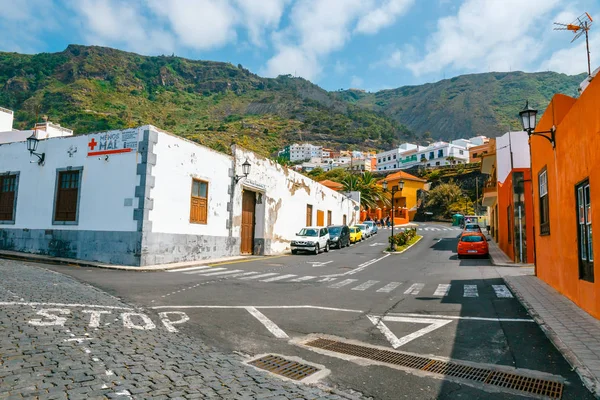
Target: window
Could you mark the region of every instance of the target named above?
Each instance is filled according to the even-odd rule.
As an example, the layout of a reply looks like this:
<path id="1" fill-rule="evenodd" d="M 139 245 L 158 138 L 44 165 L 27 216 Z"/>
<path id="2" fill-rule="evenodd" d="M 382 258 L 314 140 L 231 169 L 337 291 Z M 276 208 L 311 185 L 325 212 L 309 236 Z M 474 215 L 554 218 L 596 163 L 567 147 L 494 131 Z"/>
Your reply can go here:
<path id="1" fill-rule="evenodd" d="M 8 175 L 0 176 L 0 223 L 13 223 L 15 220 L 16 198 L 17 186 L 17 174 Z"/>
<path id="2" fill-rule="evenodd" d="M 77 223 L 78 219 L 78 209 L 80 188 L 81 168 L 80 169 L 60 170 L 58 172 L 55 202 L 54 219 L 53 223 Z"/>
<path id="3" fill-rule="evenodd" d="M 438 150 L 438 157 L 443 157 L 444 155 L 443 149 L 439 149 L 441 150 Z"/>
<path id="4" fill-rule="evenodd" d="M 207 224 L 207 216 L 208 212 L 207 208 L 208 196 L 208 183 L 197 179 L 192 179 L 191 205 L 190 212 L 190 222 L 193 223 L 203 224 Z"/>
<path id="5" fill-rule="evenodd" d="M 333 225 L 332 224 L 332 211 L 327 211 L 327 226 Z"/>
<path id="6" fill-rule="evenodd" d="M 391 159 L 390 155 L 389 157 L 388 155 L 387 160 L 390 161 Z"/>
<path id="7" fill-rule="evenodd" d="M 511 207 L 510 204 L 507 208 L 507 220 L 506 218 L 507 224 L 507 233 L 508 233 L 507 237 L 508 243 L 512 243 L 511 224 L 511 223 L 513 219 L 512 216 Z"/>
<path id="8" fill-rule="evenodd" d="M 380 164 L 382 162 L 381 158 L 379 158 L 378 161 Z"/>
<path id="9" fill-rule="evenodd" d="M 396 159 L 396 155 L 394 153 L 393 158 L 394 159 Z"/>
<path id="10" fill-rule="evenodd" d="M 313 206 L 311 205 L 307 205 L 306 214 L 306 226 L 312 226 L 312 218 Z"/>
<path id="11" fill-rule="evenodd" d="M 324 226 L 324 212 L 321 210 L 317 210 L 317 226 Z"/>
<path id="12" fill-rule="evenodd" d="M 343 216 L 343 225 L 347 225 L 347 217 L 345 213 Z"/>
<path id="13" fill-rule="evenodd" d="M 548 193 L 547 172 L 545 166 L 538 175 L 539 195 L 539 201 L 540 229 L 540 235 L 550 235 L 549 214 L 549 204 Z"/>
<path id="14" fill-rule="evenodd" d="M 440 165 L 440 161 L 437 161 L 436 164 L 436 166 L 439 166 Z"/>
<path id="15" fill-rule="evenodd" d="M 464 151 L 463 150 L 459 150 L 459 155 L 463 155 L 464 153 Z"/>
<path id="16" fill-rule="evenodd" d="M 478 157 L 477 153 L 474 152 L 473 154 L 473 158 L 477 158 Z"/>
<path id="17" fill-rule="evenodd" d="M 429 154 L 429 158 L 430 160 L 434 159 L 434 153 L 432 150 Z"/>
<path id="18" fill-rule="evenodd" d="M 593 263 L 594 257 L 593 253 L 592 232 L 591 207 L 590 185 L 587 179 L 576 186 L 577 218 L 578 216 L 578 236 L 579 270 L 579 278 L 590 282 L 594 282 L 594 274 Z"/>

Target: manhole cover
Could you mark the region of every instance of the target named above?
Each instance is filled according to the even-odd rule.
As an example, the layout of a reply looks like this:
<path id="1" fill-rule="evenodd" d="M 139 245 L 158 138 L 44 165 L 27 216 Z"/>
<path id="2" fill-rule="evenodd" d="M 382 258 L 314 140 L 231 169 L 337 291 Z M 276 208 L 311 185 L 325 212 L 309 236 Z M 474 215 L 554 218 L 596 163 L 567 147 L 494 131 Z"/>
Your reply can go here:
<path id="1" fill-rule="evenodd" d="M 304 344 L 308 346 L 318 348 L 333 352 L 369 359 L 380 362 L 411 368 L 447 376 L 474 381 L 495 386 L 529 393 L 554 399 L 561 399 L 564 383 L 544 379 L 536 378 L 518 374 L 470 366 L 451 361 L 444 361 L 388 350 L 342 342 L 328 339 L 319 338 Z"/>
<path id="2" fill-rule="evenodd" d="M 294 361 L 288 360 L 282 357 L 274 355 L 268 355 L 247 363 L 261 369 L 295 380 L 301 380 L 319 371 L 319 369 L 312 366 Z"/>

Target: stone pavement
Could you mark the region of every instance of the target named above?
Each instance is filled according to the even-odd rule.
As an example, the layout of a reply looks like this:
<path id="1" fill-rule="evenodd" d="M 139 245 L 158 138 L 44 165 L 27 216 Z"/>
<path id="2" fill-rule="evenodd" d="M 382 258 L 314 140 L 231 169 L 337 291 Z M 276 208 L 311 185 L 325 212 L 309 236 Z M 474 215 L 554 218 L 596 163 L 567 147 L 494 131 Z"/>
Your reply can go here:
<path id="1" fill-rule="evenodd" d="M 490 236 L 486 236 L 491 240 L 488 241 L 489 251 L 490 260 L 492 264 L 496 266 L 513 267 L 531 267 L 535 264 L 525 263 L 516 263 L 507 256 L 498 246 Z"/>
<path id="2" fill-rule="evenodd" d="M 121 399 L 212 398 L 235 399 L 353 399 L 362 397 L 354 392 L 346 392 L 320 384 L 312 386 L 281 380 L 242 364 L 242 356 L 222 353 L 177 331 L 177 323 L 185 320 L 183 313 L 158 313 L 133 307 L 112 296 L 64 275 L 20 262 L 0 259 L 0 399 L 34 398 L 43 399 Z"/>
<path id="3" fill-rule="evenodd" d="M 600 397 L 600 321 L 594 318 L 546 283 L 534 276 L 505 276 L 504 280 L 555 346 L 576 371 L 586 386 L 596 397 Z"/>

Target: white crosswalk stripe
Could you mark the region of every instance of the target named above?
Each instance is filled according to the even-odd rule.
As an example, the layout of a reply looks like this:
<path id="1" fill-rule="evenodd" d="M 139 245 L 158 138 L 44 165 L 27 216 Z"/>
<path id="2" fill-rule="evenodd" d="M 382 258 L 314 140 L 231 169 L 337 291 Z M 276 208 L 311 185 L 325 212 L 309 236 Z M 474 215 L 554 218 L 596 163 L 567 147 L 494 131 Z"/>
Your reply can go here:
<path id="1" fill-rule="evenodd" d="M 242 273 L 229 276 L 229 277 L 234 278 L 245 276 L 254 275 L 260 273 L 258 272 L 244 272 L 246 273 Z"/>
<path id="2" fill-rule="evenodd" d="M 400 283 L 402 282 L 391 282 L 376 291 L 378 292 L 383 293 L 388 293 L 392 291 L 402 284 Z"/>
<path id="3" fill-rule="evenodd" d="M 304 276 L 294 279 L 290 280 L 290 282 L 301 282 L 314 279 L 317 277 L 315 276 Z"/>
<path id="4" fill-rule="evenodd" d="M 435 292 L 434 291 L 434 296 L 436 296 L 443 297 L 448 295 L 451 285 L 449 284 L 439 284 Z"/>
<path id="5" fill-rule="evenodd" d="M 405 294 L 418 295 L 420 291 L 424 288 L 424 284 L 422 283 L 416 283 L 412 285 L 403 293 Z"/>
<path id="6" fill-rule="evenodd" d="M 289 274 L 285 275 L 277 276 L 263 280 L 260 281 L 262 282 L 272 282 L 280 280 L 282 280 L 294 277 L 297 276 L 294 274 Z"/>
<path id="7" fill-rule="evenodd" d="M 228 270 L 226 271 L 210 272 L 199 274 L 197 275 L 204 276 L 220 276 L 237 273 L 245 271 L 243 270 Z"/>
<path id="8" fill-rule="evenodd" d="M 352 290 L 363 291 L 374 285 L 380 281 L 370 280 L 369 280 L 353 288 L 352 289 Z"/>
<path id="9" fill-rule="evenodd" d="M 493 289 L 495 293 L 498 298 L 513 298 L 513 296 L 509 289 L 504 285 L 492 285 Z"/>
<path id="10" fill-rule="evenodd" d="M 178 269 L 174 269 L 167 271 L 170 272 L 183 272 L 195 270 L 201 270 L 211 268 L 213 267 L 207 266 L 197 266 L 195 267 L 191 267 Z"/>
<path id="11" fill-rule="evenodd" d="M 198 270 L 196 271 L 182 272 L 185 274 L 199 274 L 204 273 L 209 271 L 203 270 Z M 226 268 L 211 268 L 210 271 L 212 272 L 226 270 Z"/>
<path id="12" fill-rule="evenodd" d="M 317 282 L 328 282 L 336 280 L 338 278 L 327 277 L 322 279 L 321 279 Z"/>
<path id="13" fill-rule="evenodd" d="M 267 273 L 263 274 L 244 277 L 241 279 L 247 280 L 254 279 L 265 278 L 270 276 L 279 275 L 278 273 Z"/>
<path id="14" fill-rule="evenodd" d="M 477 285 L 464 285 L 463 297 L 469 297 L 473 298 L 474 297 L 478 297 L 478 292 Z"/>
<path id="15" fill-rule="evenodd" d="M 357 279 L 347 279 L 336 283 L 329 286 L 327 287 L 337 289 L 350 284 L 357 281 Z"/>

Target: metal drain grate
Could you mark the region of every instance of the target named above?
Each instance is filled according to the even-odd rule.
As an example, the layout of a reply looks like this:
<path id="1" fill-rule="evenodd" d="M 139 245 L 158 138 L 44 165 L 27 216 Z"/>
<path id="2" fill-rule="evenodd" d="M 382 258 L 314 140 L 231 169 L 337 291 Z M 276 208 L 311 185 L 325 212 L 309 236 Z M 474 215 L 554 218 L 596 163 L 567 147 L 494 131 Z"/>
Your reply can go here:
<path id="1" fill-rule="evenodd" d="M 319 369 L 312 366 L 285 359 L 285 358 L 273 355 L 267 355 L 256 360 L 249 362 L 249 364 L 276 374 L 295 380 L 301 380 L 319 371 Z"/>
<path id="2" fill-rule="evenodd" d="M 480 368 L 418 356 L 401 353 L 389 350 L 383 350 L 366 346 L 346 343 L 328 339 L 319 338 L 306 343 L 307 346 L 324 349 L 330 351 L 364 358 L 373 360 L 434 373 L 478 382 L 504 388 L 526 392 L 555 399 L 561 399 L 563 388 L 563 384 L 559 382 L 524 376 L 506 372 L 496 371 L 484 368 Z"/>

